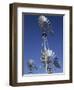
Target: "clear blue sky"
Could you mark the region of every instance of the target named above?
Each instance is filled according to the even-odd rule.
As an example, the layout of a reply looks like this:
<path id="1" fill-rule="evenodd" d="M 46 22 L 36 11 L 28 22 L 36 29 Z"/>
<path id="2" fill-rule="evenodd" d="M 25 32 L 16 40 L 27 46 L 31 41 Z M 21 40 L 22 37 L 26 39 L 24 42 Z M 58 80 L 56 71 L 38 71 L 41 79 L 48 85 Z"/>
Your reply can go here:
<path id="1" fill-rule="evenodd" d="M 23 74 L 28 74 L 29 70 L 28 71 L 27 63 L 29 59 L 33 59 L 34 60 L 36 65 L 39 66 L 41 63 L 40 59 L 41 53 L 41 43 L 42 45 L 41 33 L 40 28 L 38 23 L 38 19 L 39 15 L 25 14 L 23 14 L 23 19 L 22 17 L 23 23 L 22 27 L 23 37 Z M 55 15 L 57 16 L 49 15 L 44 15 L 51 21 L 52 27 L 53 32 L 54 30 L 54 35 L 49 34 L 48 36 L 48 40 L 49 48 L 55 52 L 57 56 L 59 61 L 60 61 L 61 64 L 61 68 L 60 69 L 56 68 L 55 67 L 55 72 L 56 72 L 58 73 L 63 71 L 63 16 Z M 38 74 L 45 73 L 45 71 L 41 69 L 37 70 L 39 71 L 34 71 L 35 74 L 40 73 Z"/>

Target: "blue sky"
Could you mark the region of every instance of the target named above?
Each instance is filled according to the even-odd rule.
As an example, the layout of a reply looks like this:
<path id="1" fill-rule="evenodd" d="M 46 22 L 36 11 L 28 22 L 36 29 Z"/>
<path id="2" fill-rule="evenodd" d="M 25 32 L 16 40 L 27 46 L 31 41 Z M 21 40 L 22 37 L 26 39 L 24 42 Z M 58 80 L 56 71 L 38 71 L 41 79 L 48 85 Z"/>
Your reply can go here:
<path id="1" fill-rule="evenodd" d="M 23 14 L 23 18 L 22 19 L 23 23 L 22 27 L 23 37 L 23 74 L 28 74 L 29 70 L 27 64 L 27 63 L 29 59 L 33 59 L 35 62 L 35 64 L 39 67 L 41 63 L 40 59 L 41 53 L 41 46 L 42 42 L 41 35 L 41 31 L 38 23 L 38 19 L 39 15 L 25 14 Z M 61 65 L 61 68 L 60 69 L 56 68 L 55 67 L 55 72 L 58 73 L 63 71 L 63 16 L 55 15 L 57 16 L 51 15 L 44 15 L 51 21 L 52 27 L 53 32 L 54 30 L 54 35 L 49 34 L 48 36 L 48 40 L 49 48 L 55 52 Z M 39 70 L 33 72 L 34 74 L 38 74 L 45 73 L 45 71 L 41 69 L 37 69 Z"/>

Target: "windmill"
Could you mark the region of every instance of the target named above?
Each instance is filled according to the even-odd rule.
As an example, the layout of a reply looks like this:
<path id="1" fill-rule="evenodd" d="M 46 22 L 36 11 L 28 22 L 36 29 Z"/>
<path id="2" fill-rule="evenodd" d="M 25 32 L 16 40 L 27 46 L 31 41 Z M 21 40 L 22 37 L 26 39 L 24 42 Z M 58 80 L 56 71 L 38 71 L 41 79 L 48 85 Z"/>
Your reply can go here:
<path id="1" fill-rule="evenodd" d="M 57 59 L 55 52 L 53 52 L 53 51 L 49 49 L 48 42 L 48 34 L 51 33 L 53 34 L 54 32 L 51 28 L 51 22 L 48 18 L 43 15 L 40 15 L 38 19 L 39 25 L 41 29 L 42 33 L 42 37 L 41 35 L 42 41 L 42 45 L 41 54 L 41 58 L 40 58 L 42 63 L 43 63 L 44 68 L 47 74 L 48 73 L 53 73 L 53 68 L 54 66 L 60 68 L 60 66 Z"/>
<path id="2" fill-rule="evenodd" d="M 41 68 L 42 71 L 42 68 L 44 69 L 46 73 L 50 74 L 54 72 L 54 68 L 56 67 L 57 68 L 61 68 L 60 64 L 57 57 L 55 52 L 49 48 L 48 41 L 48 35 L 49 33 L 54 34 L 54 31 L 52 29 L 52 25 L 50 24 L 52 24 L 50 20 L 46 17 L 44 15 L 40 15 L 38 19 L 39 26 L 40 26 L 42 34 L 41 32 L 41 36 L 42 41 L 41 48 L 41 55 L 40 59 L 41 61 L 40 66 L 36 66 L 39 64 L 36 65 L 33 59 L 29 59 L 28 61 L 28 65 L 27 63 L 29 69 L 29 73 L 33 73 L 35 70 L 39 70 Z M 41 66 L 42 63 L 42 67 Z"/>

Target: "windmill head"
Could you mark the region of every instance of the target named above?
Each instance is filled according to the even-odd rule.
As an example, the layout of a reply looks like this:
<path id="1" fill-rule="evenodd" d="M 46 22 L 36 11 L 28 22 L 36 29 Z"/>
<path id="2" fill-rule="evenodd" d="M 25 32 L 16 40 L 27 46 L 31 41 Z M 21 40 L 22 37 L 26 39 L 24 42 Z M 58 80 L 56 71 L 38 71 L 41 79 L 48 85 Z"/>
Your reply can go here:
<path id="1" fill-rule="evenodd" d="M 38 22 L 40 27 L 42 31 L 42 32 L 49 33 L 49 32 L 53 33 L 51 25 L 51 21 L 45 16 L 44 15 L 40 15 L 38 19 Z"/>

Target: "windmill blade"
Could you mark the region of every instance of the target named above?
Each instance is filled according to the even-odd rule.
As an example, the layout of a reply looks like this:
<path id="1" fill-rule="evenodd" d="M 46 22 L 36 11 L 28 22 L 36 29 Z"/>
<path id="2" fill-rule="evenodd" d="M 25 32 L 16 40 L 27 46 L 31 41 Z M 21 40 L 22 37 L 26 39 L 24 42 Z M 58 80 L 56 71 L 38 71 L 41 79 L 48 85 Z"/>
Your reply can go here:
<path id="1" fill-rule="evenodd" d="M 48 25 L 48 32 L 49 32 L 53 35 L 54 35 L 54 31 L 53 30 L 52 25 Z"/>
<path id="2" fill-rule="evenodd" d="M 54 63 L 53 63 L 56 68 L 61 68 L 60 63 L 59 64 L 58 60 L 54 60 Z"/>
<path id="3" fill-rule="evenodd" d="M 53 36 L 54 35 L 54 31 L 51 29 L 50 28 L 50 32 Z"/>

